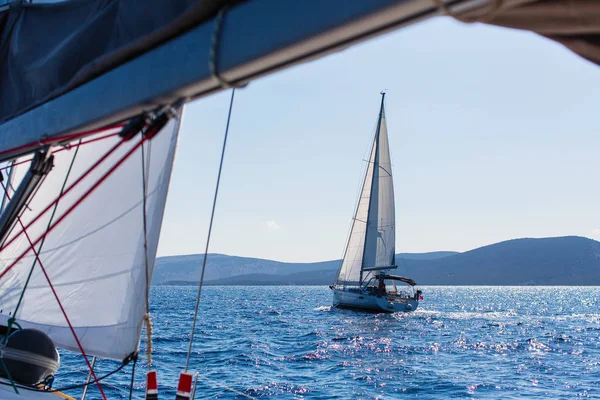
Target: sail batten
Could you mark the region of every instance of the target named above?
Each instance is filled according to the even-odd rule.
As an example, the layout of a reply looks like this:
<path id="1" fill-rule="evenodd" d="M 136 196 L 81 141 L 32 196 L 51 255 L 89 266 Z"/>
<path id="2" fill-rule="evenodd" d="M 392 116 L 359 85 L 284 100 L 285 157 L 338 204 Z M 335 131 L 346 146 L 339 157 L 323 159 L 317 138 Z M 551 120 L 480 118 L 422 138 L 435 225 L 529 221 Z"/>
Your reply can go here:
<path id="1" fill-rule="evenodd" d="M 144 247 L 142 177 L 140 147 L 122 165 L 52 231 L 45 238 L 40 251 L 40 258 L 49 277 L 86 353 L 91 356 L 121 360 L 137 350 L 146 308 L 146 257 Z M 149 276 L 153 272 L 160 230 L 170 179 L 178 135 L 180 121 L 172 119 L 146 146 L 152 145 L 152 155 L 146 159 L 147 199 L 146 209 Z M 77 351 L 78 346 L 39 265 L 35 266 L 16 315 L 17 322 L 23 327 L 35 328 L 47 333 L 59 348 Z M 71 184 L 121 138 L 114 136 L 93 144 L 55 153 L 55 165 L 21 216 L 25 226 L 59 195 L 62 186 Z M 6 324 L 14 311 L 36 256 L 30 252 L 16 264 L 0 282 L 0 324 Z M 82 194 L 119 159 L 140 142 L 138 137 L 124 144 L 78 185 L 57 202 L 55 220 L 66 212 Z M 29 247 L 28 241 L 20 237 L 1 252 L 0 259 L 0 271 L 12 264 L 16 257 Z M 46 231 L 52 214 L 50 210 L 26 230 L 33 241 Z M 20 230 L 16 228 L 10 237 L 14 237 Z"/>
<path id="2" fill-rule="evenodd" d="M 361 285 L 372 277 L 371 271 L 377 271 L 395 268 L 395 213 L 393 181 L 387 129 L 385 118 L 383 95 L 376 133 L 374 139 L 359 201 L 353 221 L 353 225 L 336 284 L 350 286 Z"/>

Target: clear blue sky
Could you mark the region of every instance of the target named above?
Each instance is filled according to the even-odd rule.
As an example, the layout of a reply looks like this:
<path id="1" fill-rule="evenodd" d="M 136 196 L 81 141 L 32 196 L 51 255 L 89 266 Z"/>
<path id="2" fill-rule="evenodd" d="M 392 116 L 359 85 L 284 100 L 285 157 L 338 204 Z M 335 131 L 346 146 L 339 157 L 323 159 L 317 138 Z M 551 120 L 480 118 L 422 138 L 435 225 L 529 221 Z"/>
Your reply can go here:
<path id="1" fill-rule="evenodd" d="M 511 238 L 579 235 L 600 239 L 600 69 L 558 45 L 531 33 L 478 25 L 465 25 L 440 17 L 372 40 L 325 58 L 265 77 L 236 92 L 229 142 L 210 251 L 286 261 L 312 261 L 341 258 L 367 153 L 376 120 L 381 89 L 387 89 L 386 110 L 395 177 L 397 232 L 397 252 L 448 250 L 463 251 Z M 194 102 L 186 109 L 158 255 L 203 253 L 229 97 L 228 91 Z"/>

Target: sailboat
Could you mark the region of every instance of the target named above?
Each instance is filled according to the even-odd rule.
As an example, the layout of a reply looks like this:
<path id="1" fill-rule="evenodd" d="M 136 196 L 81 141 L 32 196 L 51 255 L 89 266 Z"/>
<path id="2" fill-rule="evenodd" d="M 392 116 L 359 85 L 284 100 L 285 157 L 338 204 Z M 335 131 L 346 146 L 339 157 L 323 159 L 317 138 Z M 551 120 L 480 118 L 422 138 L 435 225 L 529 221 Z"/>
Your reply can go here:
<path id="1" fill-rule="evenodd" d="M 329 287 L 333 290 L 333 305 L 339 307 L 356 308 L 382 312 L 405 312 L 417 310 L 421 291 L 414 289 L 416 284 L 411 278 L 390 274 L 398 268 L 395 252 L 395 208 L 392 169 L 384 107 L 385 93 L 382 91 L 380 108 L 375 135 L 371 149 L 368 163 L 345 251 L 335 284 Z"/>

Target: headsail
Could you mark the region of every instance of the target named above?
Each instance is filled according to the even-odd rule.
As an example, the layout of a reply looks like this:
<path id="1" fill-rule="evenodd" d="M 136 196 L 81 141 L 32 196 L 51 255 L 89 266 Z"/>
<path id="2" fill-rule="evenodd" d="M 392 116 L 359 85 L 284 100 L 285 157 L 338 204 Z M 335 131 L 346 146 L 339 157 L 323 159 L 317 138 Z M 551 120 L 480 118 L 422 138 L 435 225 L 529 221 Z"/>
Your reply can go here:
<path id="1" fill-rule="evenodd" d="M 359 285 L 370 277 L 371 271 L 395 268 L 395 210 L 393 182 L 387 130 L 384 107 L 384 95 L 383 93 L 377 128 L 364 180 L 360 198 L 357 207 L 341 268 L 337 280 L 337 284 L 344 285 Z"/>
<path id="2" fill-rule="evenodd" d="M 40 250 L 40 258 L 79 338 L 87 354 L 120 360 L 137 350 L 146 306 L 146 267 L 144 250 L 142 168 L 146 169 L 147 191 L 146 213 L 149 273 L 152 274 L 180 124 L 180 120 L 171 120 L 153 139 L 144 144 L 145 166 L 139 148 L 53 231 L 47 235 Z M 55 152 L 53 168 L 21 216 L 22 221 L 25 226 L 41 211 L 56 198 L 64 184 L 71 184 L 121 138 L 115 136 L 91 144 Z M 79 349 L 40 268 L 36 264 L 17 314 L 17 321 L 21 326 L 38 329 L 47 333 L 58 347 L 73 350 Z M 18 301 L 35 257 L 30 251 L 0 282 L 0 323 L 6 324 Z M 124 144 L 95 170 L 90 176 L 58 202 L 55 219 L 62 214 L 122 156 L 140 141 L 136 138 Z M 4 269 L 30 245 L 23 235 L 2 251 L 0 258 L 0 271 Z M 51 215 L 49 211 L 26 231 L 33 241 L 46 231 Z M 107 133 L 103 133 L 85 140 L 95 139 Z M 16 168 L 26 168 L 26 163 Z"/>
<path id="3" fill-rule="evenodd" d="M 374 162 L 374 169 L 371 198 L 365 243 L 365 248 L 362 266 L 363 272 L 362 281 L 368 280 L 368 275 L 364 271 L 395 268 L 395 208 L 392 169 L 384 107 L 382 103 L 379 132 L 377 139 L 377 153 Z"/>

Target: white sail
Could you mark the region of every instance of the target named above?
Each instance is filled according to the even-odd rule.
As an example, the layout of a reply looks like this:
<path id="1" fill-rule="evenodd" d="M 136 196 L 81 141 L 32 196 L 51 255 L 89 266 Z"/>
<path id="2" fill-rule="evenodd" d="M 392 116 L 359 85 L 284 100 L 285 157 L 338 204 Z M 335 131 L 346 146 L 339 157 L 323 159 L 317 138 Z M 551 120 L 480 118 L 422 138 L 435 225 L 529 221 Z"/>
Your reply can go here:
<path id="1" fill-rule="evenodd" d="M 358 285 L 368 279 L 370 272 L 363 270 L 371 268 L 394 267 L 395 263 L 395 226 L 394 193 L 387 130 L 384 111 L 382 104 L 379 123 L 370 155 L 369 162 L 363 183 L 361 194 L 357 207 L 341 268 L 338 275 L 337 284 L 344 285 Z"/>
<path id="2" fill-rule="evenodd" d="M 144 248 L 142 192 L 142 156 L 140 148 L 105 181 L 54 230 L 46 237 L 41 248 L 40 258 L 79 338 L 88 355 L 121 360 L 137 349 L 145 311 L 147 282 Z M 162 220 L 178 136 L 180 121 L 172 120 L 144 147 L 147 175 L 147 204 L 146 211 L 149 272 L 152 276 Z M 78 346 L 40 268 L 36 264 L 17 314 L 17 320 L 21 326 L 38 329 L 47 333 L 58 347 L 78 351 Z M 55 153 L 54 167 L 40 187 L 22 216 L 25 225 L 57 197 L 66 178 L 67 185 L 73 182 L 120 139 L 115 137 Z M 6 324 L 15 308 L 35 257 L 30 253 L 0 281 L 0 323 Z M 137 137 L 122 146 L 105 161 L 87 178 L 59 202 L 54 222 L 123 155 L 140 141 Z M 4 269 L 30 245 L 23 235 L 0 254 L 0 272 Z M 51 214 L 52 209 L 26 231 L 34 241 L 46 230 Z M 21 230 L 19 226 L 12 235 Z"/>
<path id="3" fill-rule="evenodd" d="M 375 157 L 373 179 L 364 253 L 362 264 L 363 272 L 362 281 L 368 280 L 370 273 L 363 270 L 373 268 L 381 269 L 386 267 L 395 268 L 395 211 L 393 182 L 385 113 L 382 106 L 380 126 L 377 145 L 377 151 Z"/>
<path id="4" fill-rule="evenodd" d="M 360 282 L 365 244 L 365 236 L 367 229 L 367 221 L 369 209 L 371 186 L 373 176 L 376 147 L 375 142 L 372 147 L 371 153 L 364 180 L 354 219 L 353 218 L 352 226 L 341 268 L 338 276 L 337 283 L 344 285 L 358 285 Z"/>

